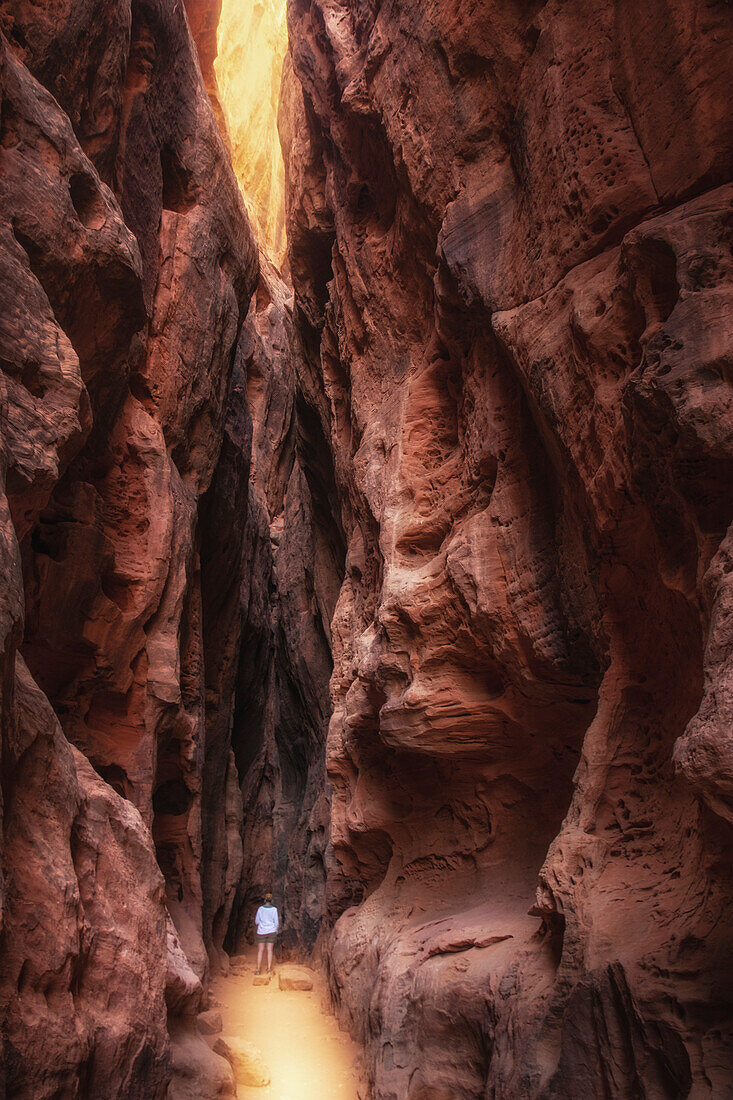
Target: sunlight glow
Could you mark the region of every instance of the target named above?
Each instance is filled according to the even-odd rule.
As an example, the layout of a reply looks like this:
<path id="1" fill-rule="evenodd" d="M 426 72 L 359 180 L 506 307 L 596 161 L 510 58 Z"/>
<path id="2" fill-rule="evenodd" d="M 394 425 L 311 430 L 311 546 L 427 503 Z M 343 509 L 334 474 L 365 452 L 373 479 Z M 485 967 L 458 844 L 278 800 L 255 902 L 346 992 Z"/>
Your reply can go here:
<path id="1" fill-rule="evenodd" d="M 285 220 L 284 167 L 277 129 L 277 112 L 283 59 L 287 48 L 286 0 L 223 0 L 218 32 L 218 56 L 214 64 L 220 96 L 231 139 L 234 168 L 249 211 L 257 227 L 260 246 L 279 267 L 285 255 Z"/>

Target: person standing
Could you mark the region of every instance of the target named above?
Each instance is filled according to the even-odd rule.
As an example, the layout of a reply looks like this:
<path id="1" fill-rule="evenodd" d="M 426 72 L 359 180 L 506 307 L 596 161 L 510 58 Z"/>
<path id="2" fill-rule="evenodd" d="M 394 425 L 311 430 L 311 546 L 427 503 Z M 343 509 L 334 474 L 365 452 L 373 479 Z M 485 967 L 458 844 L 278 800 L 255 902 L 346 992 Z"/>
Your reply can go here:
<path id="1" fill-rule="evenodd" d="M 257 969 L 257 975 L 262 972 L 262 961 L 265 945 L 267 948 L 267 972 L 271 972 L 274 945 L 279 928 L 279 916 L 277 908 L 273 904 L 272 894 L 266 893 L 263 903 L 258 909 L 255 916 L 256 938 L 258 946 Z"/>

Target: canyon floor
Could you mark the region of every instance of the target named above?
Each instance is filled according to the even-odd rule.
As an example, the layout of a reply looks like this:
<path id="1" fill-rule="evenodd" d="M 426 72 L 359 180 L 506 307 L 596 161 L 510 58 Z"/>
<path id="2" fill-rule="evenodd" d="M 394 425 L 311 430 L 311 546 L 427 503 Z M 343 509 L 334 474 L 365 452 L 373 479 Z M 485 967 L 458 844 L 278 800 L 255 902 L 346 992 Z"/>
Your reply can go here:
<path id="1" fill-rule="evenodd" d="M 255 1045 L 259 1049 L 272 1079 L 267 1087 L 251 1087 L 237 1079 L 237 1097 L 269 1100 L 359 1100 L 359 1068 L 360 1048 L 340 1029 L 333 1015 L 328 1011 L 325 987 L 319 972 L 312 972 L 313 991 L 284 991 L 279 989 L 278 976 L 279 966 L 275 964 L 270 984 L 263 986 L 253 986 L 256 962 L 254 955 L 247 962 L 245 972 L 218 979 L 212 986 L 212 995 L 223 1021 L 223 1035 L 240 1038 Z"/>

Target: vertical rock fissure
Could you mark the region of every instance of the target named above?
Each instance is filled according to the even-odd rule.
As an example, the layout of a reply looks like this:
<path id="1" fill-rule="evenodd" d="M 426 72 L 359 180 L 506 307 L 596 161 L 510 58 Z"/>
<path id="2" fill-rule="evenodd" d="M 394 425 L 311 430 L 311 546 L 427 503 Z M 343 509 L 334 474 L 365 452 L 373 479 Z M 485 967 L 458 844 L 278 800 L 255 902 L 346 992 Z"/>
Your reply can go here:
<path id="1" fill-rule="evenodd" d="M 327 805 L 325 799 L 325 741 L 330 709 L 328 690 L 331 672 L 330 623 L 343 572 L 344 548 L 339 533 L 341 524 L 330 453 L 318 415 L 305 403 L 301 388 L 297 340 L 292 321 L 291 291 L 270 263 L 263 261 L 259 288 L 252 305 L 242 346 L 254 430 L 250 504 L 247 526 L 251 559 L 250 586 L 243 600 L 245 615 L 236 688 L 232 746 L 242 782 L 244 867 L 225 942 L 226 950 L 237 951 L 250 936 L 253 913 L 265 889 L 272 889 L 283 914 L 282 950 L 301 952 L 313 948 L 323 917 L 326 890 L 322 872 L 328 835 Z"/>

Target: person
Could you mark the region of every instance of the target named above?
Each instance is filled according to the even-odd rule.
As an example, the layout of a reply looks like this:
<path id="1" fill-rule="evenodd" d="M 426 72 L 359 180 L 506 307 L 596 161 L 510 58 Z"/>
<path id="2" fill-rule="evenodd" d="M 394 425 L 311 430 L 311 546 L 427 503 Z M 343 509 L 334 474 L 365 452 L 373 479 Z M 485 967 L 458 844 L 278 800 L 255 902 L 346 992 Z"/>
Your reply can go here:
<path id="1" fill-rule="evenodd" d="M 278 909 L 273 905 L 272 893 L 266 893 L 263 904 L 258 908 L 255 916 L 256 938 L 258 946 L 257 969 L 257 974 L 262 973 L 262 961 L 265 945 L 267 948 L 267 972 L 271 972 L 274 945 L 279 927 L 279 920 Z"/>

